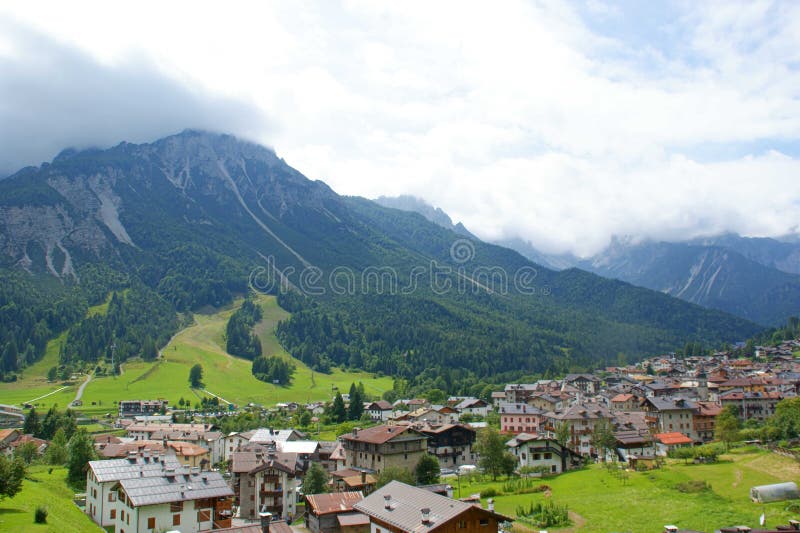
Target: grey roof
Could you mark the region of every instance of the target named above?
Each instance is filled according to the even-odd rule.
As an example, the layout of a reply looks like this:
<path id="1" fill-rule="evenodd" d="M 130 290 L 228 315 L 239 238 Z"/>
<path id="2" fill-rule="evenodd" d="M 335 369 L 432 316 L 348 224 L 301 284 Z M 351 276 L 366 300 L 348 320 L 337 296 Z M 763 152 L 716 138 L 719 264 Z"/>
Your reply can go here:
<path id="1" fill-rule="evenodd" d="M 499 412 L 502 414 L 533 415 L 539 415 L 545 413 L 540 409 L 525 403 L 513 403 L 501 402 L 499 405 Z"/>
<path id="2" fill-rule="evenodd" d="M 682 410 L 687 410 L 696 409 L 697 405 L 692 401 L 677 397 L 653 397 L 651 398 L 646 398 L 645 401 L 650 404 L 659 411 Z"/>
<path id="3" fill-rule="evenodd" d="M 155 456 L 147 455 L 148 456 L 137 455 L 136 457 L 121 459 L 101 460 L 89 461 L 89 467 L 99 482 L 119 481 L 123 479 L 155 476 L 159 476 L 168 468 L 179 468 L 181 464 L 174 455 Z"/>
<path id="4" fill-rule="evenodd" d="M 421 488 L 411 486 L 398 481 L 392 481 L 353 506 L 353 509 L 392 525 L 404 531 L 411 532 L 418 532 L 433 529 L 475 507 L 471 504 L 445 497 Z M 421 510 L 425 508 L 430 509 L 430 524 L 423 524 Z M 389 496 L 388 500 L 383 497 Z"/>
<path id="5" fill-rule="evenodd" d="M 126 479 L 120 481 L 122 488 L 136 507 L 150 505 L 207 498 L 234 496 L 233 492 L 219 472 L 197 472 L 193 473 L 188 469 L 177 469 L 172 476 L 168 472 L 164 475 L 149 477 Z"/>

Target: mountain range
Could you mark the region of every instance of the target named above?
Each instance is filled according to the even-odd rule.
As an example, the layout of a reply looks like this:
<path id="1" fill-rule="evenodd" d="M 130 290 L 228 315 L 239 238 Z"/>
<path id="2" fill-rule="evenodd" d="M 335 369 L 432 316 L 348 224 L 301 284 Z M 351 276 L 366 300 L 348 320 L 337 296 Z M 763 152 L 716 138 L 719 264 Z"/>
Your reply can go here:
<path id="1" fill-rule="evenodd" d="M 123 143 L 107 150 L 65 150 L 50 163 L 23 169 L 0 183 L 0 342 L 23 365 L 41 356 L 43 340 L 67 330 L 61 361 L 71 365 L 105 356 L 113 344 L 119 359 L 143 354 L 150 340 L 162 345 L 192 311 L 225 304 L 249 288 L 274 293 L 293 317 L 278 327 L 278 337 L 289 352 L 323 373 L 336 365 L 400 376 L 419 385 L 460 391 L 483 380 L 586 368 L 618 361 L 620 353 L 632 358 L 675 349 L 692 340 L 710 345 L 743 339 L 762 329 L 752 321 L 578 269 L 553 270 L 535 263 L 510 249 L 480 241 L 462 226 L 432 222 L 418 213 L 387 207 L 363 198 L 339 196 L 323 182 L 308 179 L 267 148 L 221 134 L 188 131 L 146 144 Z M 111 296 L 108 319 L 87 315 L 86 308 Z M 2 371 L 13 372 L 13 356 L 9 355 Z"/>
<path id="2" fill-rule="evenodd" d="M 591 257 L 582 258 L 569 254 L 547 254 L 520 238 L 501 240 L 498 244 L 515 250 L 532 261 L 556 270 L 578 268 L 608 278 L 622 280 L 638 286 L 652 289 L 705 307 L 722 310 L 761 324 L 775 326 L 785 323 L 788 318 L 800 314 L 800 242 L 797 237 L 788 237 L 782 240 L 767 238 L 750 238 L 732 234 L 679 242 L 635 241 L 623 238 L 614 238 L 608 247 Z M 388 199 L 383 197 L 375 201 L 385 205 L 416 211 L 437 224 L 469 233 L 461 223 L 455 225 L 443 211 L 415 198 Z"/>

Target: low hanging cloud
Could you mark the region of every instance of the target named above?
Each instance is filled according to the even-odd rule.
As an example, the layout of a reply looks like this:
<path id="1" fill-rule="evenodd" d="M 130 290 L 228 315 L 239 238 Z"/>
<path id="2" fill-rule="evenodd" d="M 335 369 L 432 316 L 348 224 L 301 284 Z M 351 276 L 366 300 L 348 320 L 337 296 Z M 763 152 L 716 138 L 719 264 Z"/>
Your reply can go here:
<path id="1" fill-rule="evenodd" d="M 642 2 L 607 5 L 605 0 L 489 3 L 452 0 L 398 2 L 301 0 L 293 3 L 259 2 L 233 9 L 214 3 L 193 2 L 191 25 L 182 2 L 143 2 L 124 9 L 110 2 L 84 3 L 6 1 L 0 11 L 42 33 L 0 31 L 0 167 L 37 163 L 67 146 L 146 141 L 189 127 L 220 130 L 262 141 L 267 137 L 287 161 L 313 179 L 323 179 L 339 193 L 371 197 L 413 194 L 439 207 L 483 239 L 523 238 L 546 252 L 589 255 L 600 251 L 616 235 L 644 239 L 681 240 L 731 231 L 750 236 L 780 236 L 800 229 L 800 3 L 773 1 Z M 209 94 L 235 95 L 254 105 L 214 97 Z M 3 38 L 13 43 L 4 56 Z"/>
<path id="2" fill-rule="evenodd" d="M 7 176 L 24 166 L 49 161 L 64 148 L 107 147 L 123 141 L 148 142 L 187 128 L 207 129 L 235 133 L 243 137 L 263 139 L 269 128 L 269 121 L 261 109 L 245 102 L 218 97 L 192 88 L 168 76 L 144 56 L 131 56 L 109 65 L 101 63 L 76 48 L 61 43 L 41 33 L 0 19 L 0 30 L 5 40 L 6 55 L 0 50 L 0 177 Z"/>

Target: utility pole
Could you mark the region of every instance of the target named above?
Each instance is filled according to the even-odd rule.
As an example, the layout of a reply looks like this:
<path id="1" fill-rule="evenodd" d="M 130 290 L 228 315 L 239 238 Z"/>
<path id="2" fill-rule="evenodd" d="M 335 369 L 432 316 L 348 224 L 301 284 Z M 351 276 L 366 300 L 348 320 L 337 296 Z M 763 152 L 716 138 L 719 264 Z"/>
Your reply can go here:
<path id="1" fill-rule="evenodd" d="M 112 358 L 111 356 L 112 362 L 112 371 L 115 376 L 117 374 L 115 362 L 115 352 L 116 346 L 115 342 L 112 341 L 112 343 L 110 347 Z"/>

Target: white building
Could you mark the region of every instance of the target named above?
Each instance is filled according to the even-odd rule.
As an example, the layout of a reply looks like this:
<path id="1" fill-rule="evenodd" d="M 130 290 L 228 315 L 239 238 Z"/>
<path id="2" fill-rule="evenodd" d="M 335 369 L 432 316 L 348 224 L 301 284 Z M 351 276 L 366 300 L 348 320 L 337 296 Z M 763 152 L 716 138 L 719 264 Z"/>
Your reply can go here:
<path id="1" fill-rule="evenodd" d="M 121 479 L 134 477 L 139 478 L 155 476 L 160 476 L 169 468 L 177 469 L 181 466 L 177 459 L 174 455 L 160 455 L 144 452 L 140 454 L 132 453 L 125 459 L 118 459 L 90 461 L 87 473 L 87 490 L 86 513 L 91 517 L 93 521 L 102 526 L 111 526 L 116 523 L 117 513 L 116 503 L 117 493 L 113 488 Z"/>
<path id="2" fill-rule="evenodd" d="M 219 472 L 201 472 L 197 469 L 182 468 L 168 469 L 161 475 L 146 477 L 133 477 L 120 480 L 113 489 L 117 491 L 115 533 L 149 533 L 153 531 L 175 531 L 192 532 L 226 528 L 231 526 L 233 492 Z"/>

